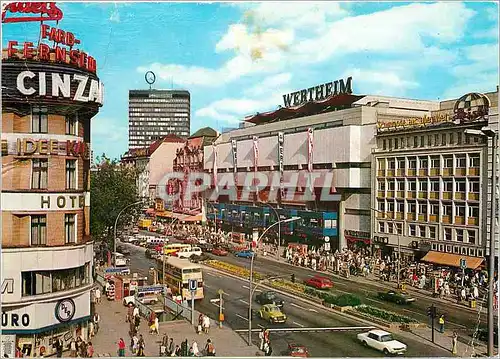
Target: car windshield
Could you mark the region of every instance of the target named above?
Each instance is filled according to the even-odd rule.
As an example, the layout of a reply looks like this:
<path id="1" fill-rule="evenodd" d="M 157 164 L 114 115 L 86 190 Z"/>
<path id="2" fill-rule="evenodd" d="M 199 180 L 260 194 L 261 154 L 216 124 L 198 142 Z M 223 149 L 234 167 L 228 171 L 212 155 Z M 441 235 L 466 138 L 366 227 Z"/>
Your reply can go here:
<path id="1" fill-rule="evenodd" d="M 278 307 L 273 305 L 271 306 L 269 306 L 269 311 L 280 311 Z"/>
<path id="2" fill-rule="evenodd" d="M 305 349 L 302 347 L 294 347 L 292 350 L 293 352 L 302 354 L 305 353 Z"/>
<path id="3" fill-rule="evenodd" d="M 274 299 L 276 298 L 276 294 L 273 292 L 267 292 L 266 294 L 269 299 Z"/>
<path id="4" fill-rule="evenodd" d="M 383 342 L 388 342 L 394 340 L 391 334 L 387 334 L 382 336 L 381 337 L 380 341 Z"/>

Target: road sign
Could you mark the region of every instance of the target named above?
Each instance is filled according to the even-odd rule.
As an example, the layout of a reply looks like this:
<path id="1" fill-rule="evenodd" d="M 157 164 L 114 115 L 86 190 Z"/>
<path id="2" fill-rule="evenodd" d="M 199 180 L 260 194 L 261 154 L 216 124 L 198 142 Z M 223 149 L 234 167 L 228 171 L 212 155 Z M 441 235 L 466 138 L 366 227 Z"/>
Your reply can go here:
<path id="1" fill-rule="evenodd" d="M 330 242 L 330 238 L 327 236 L 325 236 L 324 239 L 325 243 L 329 243 Z"/>
<path id="2" fill-rule="evenodd" d="M 103 271 L 107 274 L 113 274 L 130 273 L 130 269 L 126 267 L 116 268 L 118 267 L 111 267 L 107 268 Z"/>
<path id="3" fill-rule="evenodd" d="M 214 299 L 210 299 L 210 302 L 213 303 L 219 303 L 220 302 L 220 298 L 216 298 Z"/>
<path id="4" fill-rule="evenodd" d="M 326 251 L 330 251 L 330 243 L 328 242 L 327 241 L 324 245 L 324 250 Z"/>
<path id="5" fill-rule="evenodd" d="M 196 291 L 198 287 L 198 283 L 197 280 L 194 279 L 190 279 L 189 282 L 189 290 L 192 291 Z"/>
<path id="6" fill-rule="evenodd" d="M 461 258 L 460 261 L 460 268 L 464 270 L 467 268 L 467 262 L 465 258 Z"/>

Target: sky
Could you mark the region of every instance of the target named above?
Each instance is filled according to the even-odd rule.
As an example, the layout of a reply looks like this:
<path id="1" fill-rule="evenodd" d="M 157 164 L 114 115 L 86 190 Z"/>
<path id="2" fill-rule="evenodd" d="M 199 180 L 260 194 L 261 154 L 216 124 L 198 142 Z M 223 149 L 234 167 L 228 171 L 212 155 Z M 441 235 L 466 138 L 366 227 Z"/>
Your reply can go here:
<path id="1" fill-rule="evenodd" d="M 128 91 L 132 89 L 148 89 L 143 75 L 150 70 L 156 73 L 155 89 L 185 89 L 191 92 L 191 133 L 202 127 L 209 126 L 219 130 L 238 126 L 245 116 L 276 109 L 283 104 L 283 94 L 352 76 L 353 93 L 435 100 L 456 98 L 466 93 L 494 91 L 499 82 L 498 7 L 497 2 L 440 2 L 430 3 L 382 2 L 297 2 L 173 3 L 165 2 L 145 3 L 127 2 L 101 3 L 57 2 L 64 14 L 58 27 L 72 32 L 82 41 L 78 47 L 97 59 L 97 74 L 105 86 L 104 105 L 92 121 L 92 148 L 96 156 L 104 153 L 109 157 L 118 158 L 128 150 Z M 39 23 L 10 23 L 2 25 L 2 46 L 10 40 L 37 42 L 39 34 Z"/>

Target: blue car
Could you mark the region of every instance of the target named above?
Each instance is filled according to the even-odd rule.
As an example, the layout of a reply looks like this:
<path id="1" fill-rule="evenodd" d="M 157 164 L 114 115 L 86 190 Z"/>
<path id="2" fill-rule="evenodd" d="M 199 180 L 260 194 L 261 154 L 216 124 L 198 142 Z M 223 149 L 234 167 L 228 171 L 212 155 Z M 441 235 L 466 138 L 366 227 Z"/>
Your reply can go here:
<path id="1" fill-rule="evenodd" d="M 249 250 L 243 250 L 241 251 L 235 252 L 235 256 L 237 257 L 244 258 L 251 258 L 252 256 L 256 256 L 256 255 L 253 251 Z"/>

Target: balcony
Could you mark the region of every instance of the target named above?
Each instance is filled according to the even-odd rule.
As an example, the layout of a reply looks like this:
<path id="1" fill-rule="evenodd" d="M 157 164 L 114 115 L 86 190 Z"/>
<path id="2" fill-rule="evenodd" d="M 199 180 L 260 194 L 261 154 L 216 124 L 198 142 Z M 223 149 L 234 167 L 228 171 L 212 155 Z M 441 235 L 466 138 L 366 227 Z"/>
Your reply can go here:
<path id="1" fill-rule="evenodd" d="M 385 169 L 382 169 L 377 171 L 377 176 L 380 177 L 384 177 L 385 175 L 385 171 L 386 173 Z"/>
<path id="2" fill-rule="evenodd" d="M 418 221 L 426 221 L 426 219 L 427 215 L 425 214 L 419 214 L 418 217 Z"/>
<path id="3" fill-rule="evenodd" d="M 428 171 L 427 167 L 426 169 L 419 169 L 418 171 L 418 175 L 421 176 L 427 176 Z"/>
<path id="4" fill-rule="evenodd" d="M 434 199 L 439 199 L 439 192 L 432 192 L 432 190 L 429 194 L 429 198 Z"/>
<path id="5" fill-rule="evenodd" d="M 396 193 L 396 197 L 399 198 L 404 198 L 404 191 L 397 191 Z"/>
<path id="6" fill-rule="evenodd" d="M 451 168 L 443 168 L 442 173 L 443 176 L 452 176 L 453 172 L 453 169 Z"/>
<path id="7" fill-rule="evenodd" d="M 409 168 L 407 171 L 407 176 L 415 176 L 416 174 L 416 169 L 414 168 Z"/>
<path id="8" fill-rule="evenodd" d="M 396 219 L 402 220 L 404 216 L 404 213 L 402 212 L 396 212 Z"/>
<path id="9" fill-rule="evenodd" d="M 408 191 L 407 194 L 407 198 L 416 198 L 416 192 L 414 191 Z"/>
<path id="10" fill-rule="evenodd" d="M 466 174 L 466 169 L 464 168 L 456 168 L 455 171 L 455 175 L 458 176 L 465 176 Z"/>
<path id="11" fill-rule="evenodd" d="M 407 220 L 411 220 L 411 221 L 415 220 L 416 216 L 414 213 L 407 213 Z"/>
<path id="12" fill-rule="evenodd" d="M 391 169 L 387 170 L 387 177 L 394 177 L 395 172 L 394 169 Z"/>
<path id="13" fill-rule="evenodd" d="M 391 212 L 387 212 L 385 218 L 393 219 L 394 218 L 394 214 Z"/>
<path id="14" fill-rule="evenodd" d="M 379 218 L 384 218 L 386 217 L 385 213 L 376 212 L 376 217 Z"/>
<path id="15" fill-rule="evenodd" d="M 479 193 L 469 192 L 468 195 L 468 200 L 479 201 Z"/>
<path id="16" fill-rule="evenodd" d="M 432 214 L 430 215 L 429 216 L 429 221 L 432 222 L 438 222 L 438 215 L 434 215 Z"/>
<path id="17" fill-rule="evenodd" d="M 440 173 L 440 169 L 438 168 L 431 168 L 430 171 L 430 176 L 438 176 Z"/>
<path id="18" fill-rule="evenodd" d="M 467 224 L 470 225 L 475 225 L 475 226 L 479 225 L 479 218 L 475 217 L 469 217 L 467 220 Z"/>
<path id="19" fill-rule="evenodd" d="M 377 197 L 382 198 L 386 197 L 385 196 L 385 191 L 377 191 Z"/>
<path id="20" fill-rule="evenodd" d="M 464 194 L 466 193 L 460 192 L 456 192 L 454 198 L 456 200 L 465 200 L 466 195 Z"/>
<path id="21" fill-rule="evenodd" d="M 443 199 L 446 199 L 451 200 L 452 198 L 452 192 L 443 192 Z"/>
<path id="22" fill-rule="evenodd" d="M 461 225 L 465 224 L 465 217 L 459 216 L 455 216 L 455 224 L 457 224 Z"/>
<path id="23" fill-rule="evenodd" d="M 391 190 L 387 191 L 387 198 L 394 198 L 394 191 L 389 191 Z"/>
<path id="24" fill-rule="evenodd" d="M 451 223 L 451 216 L 442 216 L 442 223 L 446 223 L 447 224 Z"/>
<path id="25" fill-rule="evenodd" d="M 396 175 L 399 176 L 405 176 L 405 169 L 397 169 L 396 171 Z"/>
<path id="26" fill-rule="evenodd" d="M 418 198 L 423 199 L 428 198 L 428 196 L 427 191 L 419 191 L 418 196 Z"/>
<path id="27" fill-rule="evenodd" d="M 479 176 L 480 174 L 480 168 L 476 167 L 473 167 L 468 169 L 468 175 L 473 176 Z"/>

